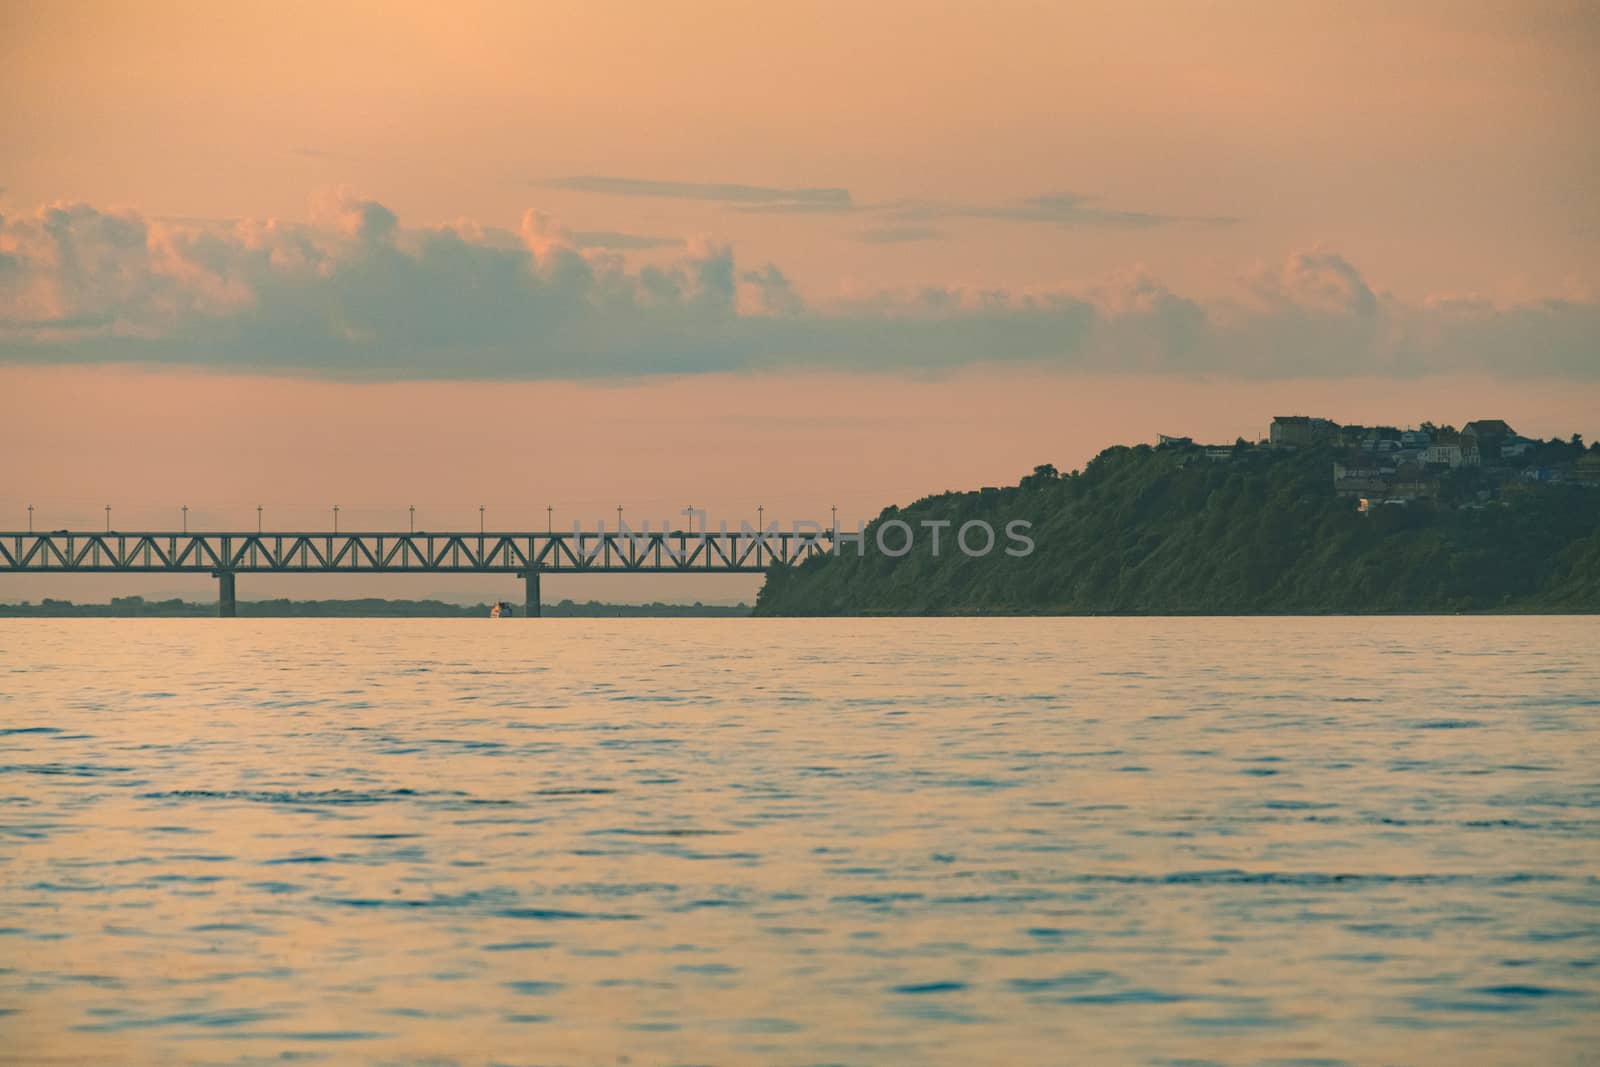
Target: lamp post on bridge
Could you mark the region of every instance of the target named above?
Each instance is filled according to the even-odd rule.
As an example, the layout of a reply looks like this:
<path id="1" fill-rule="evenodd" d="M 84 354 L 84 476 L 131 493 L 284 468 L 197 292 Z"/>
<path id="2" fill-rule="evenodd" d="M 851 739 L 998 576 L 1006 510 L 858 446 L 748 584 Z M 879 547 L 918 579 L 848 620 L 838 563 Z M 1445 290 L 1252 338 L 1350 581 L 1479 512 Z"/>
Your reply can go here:
<path id="1" fill-rule="evenodd" d="M 484 536 L 485 530 L 485 521 L 484 517 L 485 513 L 485 506 L 480 504 L 479 508 L 480 516 L 480 539 Z"/>
<path id="2" fill-rule="evenodd" d="M 553 534 L 553 506 L 547 504 L 547 534 Z"/>
<path id="3" fill-rule="evenodd" d="M 33 531 L 33 520 L 34 506 L 30 504 L 27 508 L 28 514 L 28 531 L 31 535 Z"/>
<path id="4" fill-rule="evenodd" d="M 415 506 L 411 504 L 408 509 L 409 513 L 408 533 L 414 533 L 414 526 Z"/>
<path id="5" fill-rule="evenodd" d="M 187 532 L 187 514 L 189 509 L 187 505 L 183 505 L 181 508 L 182 516 L 182 531 L 186 536 Z"/>
<path id="6" fill-rule="evenodd" d="M 617 528 L 620 533 L 622 526 L 623 506 L 619 504 L 616 509 L 617 513 Z"/>
<path id="7" fill-rule="evenodd" d="M 104 507 L 105 513 L 105 530 L 108 534 L 111 530 L 111 507 L 109 504 Z"/>
<path id="8" fill-rule="evenodd" d="M 262 521 L 263 507 L 260 505 L 256 505 L 256 510 L 258 514 L 258 536 L 262 535 L 263 529 L 263 519 Z"/>
<path id="9" fill-rule="evenodd" d="M 340 506 L 335 504 L 332 508 L 333 524 L 333 533 L 338 534 L 338 518 L 340 510 Z"/>

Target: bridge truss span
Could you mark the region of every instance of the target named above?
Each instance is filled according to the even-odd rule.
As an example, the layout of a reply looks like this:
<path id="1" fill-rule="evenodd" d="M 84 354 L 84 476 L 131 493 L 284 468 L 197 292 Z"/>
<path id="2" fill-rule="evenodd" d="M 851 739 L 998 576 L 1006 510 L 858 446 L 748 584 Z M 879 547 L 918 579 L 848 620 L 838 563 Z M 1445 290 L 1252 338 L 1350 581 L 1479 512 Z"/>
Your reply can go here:
<path id="1" fill-rule="evenodd" d="M 71 531 L 0 533 L 0 573 L 207 573 L 220 579 L 219 613 L 232 615 L 235 575 L 254 573 L 469 573 L 514 574 L 527 580 L 527 613 L 536 615 L 541 574 L 598 573 L 760 574 L 831 553 L 835 535 L 829 531 L 769 531 L 593 531 L 515 533 L 349 532 L 173 532 Z"/>
<path id="2" fill-rule="evenodd" d="M 321 573 L 520 573 L 524 571 L 607 573 L 764 573 L 774 566 L 792 566 L 831 551 L 830 532 L 687 532 L 411 533 L 369 532 L 329 533 L 232 533 L 82 532 L 56 531 L 36 533 L 0 533 L 0 572 Z"/>

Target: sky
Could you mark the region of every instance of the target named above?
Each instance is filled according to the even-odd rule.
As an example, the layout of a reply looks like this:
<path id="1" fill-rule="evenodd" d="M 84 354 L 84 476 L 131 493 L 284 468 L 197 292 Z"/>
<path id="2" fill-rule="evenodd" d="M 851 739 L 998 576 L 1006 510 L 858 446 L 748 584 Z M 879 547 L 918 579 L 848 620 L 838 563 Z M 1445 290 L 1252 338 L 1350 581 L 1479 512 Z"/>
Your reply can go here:
<path id="1" fill-rule="evenodd" d="M 861 518 L 931 491 L 1011 482 L 1040 462 L 1077 468 L 1102 447 L 1172 433 L 1255 438 L 1274 414 L 1311 413 L 1354 422 L 1506 418 L 1523 433 L 1600 435 L 1600 217 L 1593 101 L 1600 98 L 1600 5 L 1592 3 L 814 3 L 786 9 L 744 4 L 28 4 L 0 1 L 0 455 L 0 528 L 19 528 L 31 502 L 53 527 L 95 521 L 109 502 L 123 525 L 169 523 L 182 503 L 199 522 L 248 528 L 256 514 L 307 523 L 336 503 L 376 524 L 414 504 L 463 529 L 482 505 L 505 526 L 544 516 L 677 511 L 681 500 L 718 511 Z M 753 594 L 753 580 L 573 579 L 557 595 L 726 599 Z M 495 588 L 408 578 L 388 596 Z M 30 579 L 4 578 L 0 598 L 40 595 Z"/>

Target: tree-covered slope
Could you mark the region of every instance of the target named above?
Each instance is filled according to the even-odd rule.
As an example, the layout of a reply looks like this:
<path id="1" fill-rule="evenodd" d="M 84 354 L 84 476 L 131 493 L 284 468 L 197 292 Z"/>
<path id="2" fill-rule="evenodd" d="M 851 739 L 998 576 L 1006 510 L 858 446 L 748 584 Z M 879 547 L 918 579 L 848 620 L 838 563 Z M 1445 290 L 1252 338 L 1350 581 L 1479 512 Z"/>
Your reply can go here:
<path id="1" fill-rule="evenodd" d="M 1081 471 L 1063 476 L 1044 466 L 1014 487 L 945 494 L 884 511 L 867 529 L 865 554 L 847 542 L 840 555 L 769 573 L 755 612 L 767 615 L 1029 613 L 1342 613 L 1492 610 L 1600 611 L 1600 489 L 1552 485 L 1511 492 L 1481 508 L 1457 506 L 1476 499 L 1475 472 L 1447 478 L 1441 504 L 1384 505 L 1365 515 L 1333 491 L 1331 449 L 1272 450 L 1240 446 L 1227 459 L 1207 459 L 1199 449 L 1111 447 Z M 976 518 L 1000 531 L 1015 518 L 1031 521 L 1034 552 L 1019 559 L 999 550 L 971 559 L 951 544 L 954 529 Z M 912 551 L 899 559 L 882 554 L 874 543 L 877 526 L 897 518 L 917 531 Z M 935 559 L 925 521 L 950 520 Z"/>

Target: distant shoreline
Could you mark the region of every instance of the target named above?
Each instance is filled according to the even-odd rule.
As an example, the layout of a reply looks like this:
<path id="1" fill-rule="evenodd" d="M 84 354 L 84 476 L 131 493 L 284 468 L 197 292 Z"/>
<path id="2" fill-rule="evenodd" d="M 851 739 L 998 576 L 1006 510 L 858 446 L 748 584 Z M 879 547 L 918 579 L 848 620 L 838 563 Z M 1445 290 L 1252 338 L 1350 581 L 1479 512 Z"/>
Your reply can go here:
<path id="1" fill-rule="evenodd" d="M 916 613 L 882 612 L 757 616 L 747 604 L 725 605 L 647 603 L 633 604 L 564 601 L 541 608 L 543 618 L 742 618 L 900 620 L 929 619 L 1161 619 L 1456 617 L 1589 617 L 1600 615 L 1600 610 L 1504 608 L 1450 611 L 1421 610 L 1254 612 L 1110 611 L 994 611 Z M 315 601 L 239 601 L 238 618 L 488 618 L 492 604 L 462 605 L 439 601 L 339 600 Z M 180 601 L 145 602 L 142 607 L 121 603 L 83 603 L 52 601 L 40 604 L 0 603 L 0 618 L 217 618 L 216 603 Z"/>
<path id="2" fill-rule="evenodd" d="M 465 605 L 436 600 L 393 600 L 379 597 L 347 600 L 240 600 L 237 605 L 238 618 L 488 618 L 492 603 Z M 197 602 L 174 599 L 153 601 L 134 596 L 98 603 L 79 603 L 48 598 L 38 603 L 0 603 L 0 618 L 217 618 L 217 602 Z M 614 617 L 671 618 L 747 617 L 753 613 L 748 604 L 725 605 L 649 603 L 617 604 L 596 601 L 576 602 L 569 599 L 541 606 L 542 617 L 595 618 Z"/>

